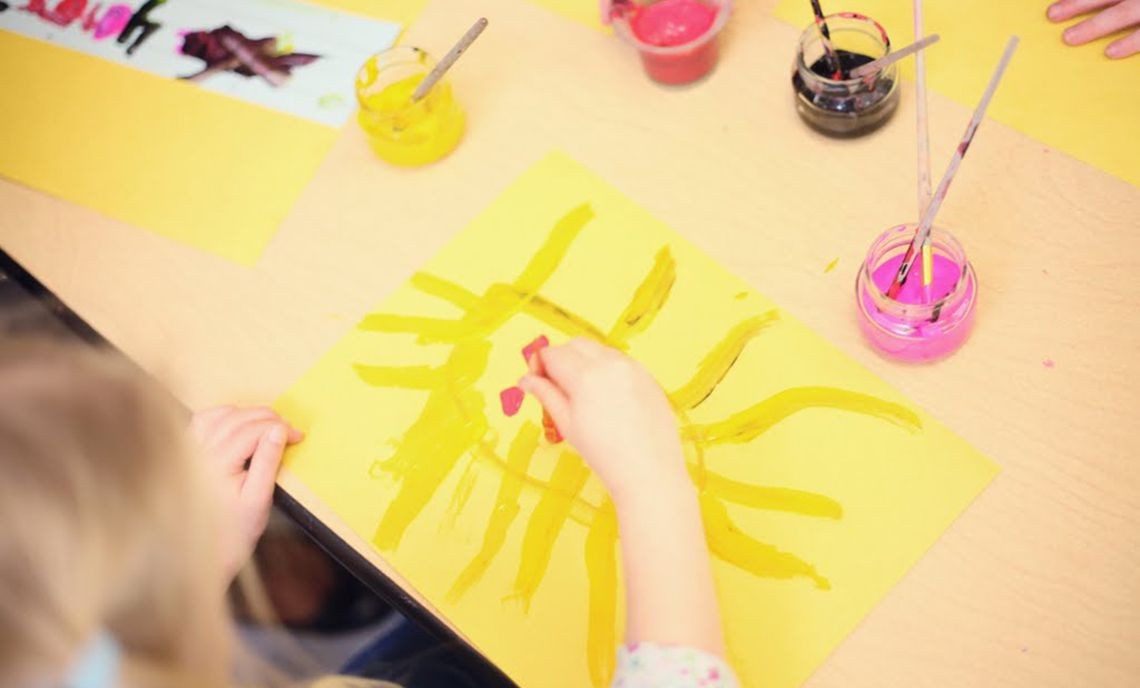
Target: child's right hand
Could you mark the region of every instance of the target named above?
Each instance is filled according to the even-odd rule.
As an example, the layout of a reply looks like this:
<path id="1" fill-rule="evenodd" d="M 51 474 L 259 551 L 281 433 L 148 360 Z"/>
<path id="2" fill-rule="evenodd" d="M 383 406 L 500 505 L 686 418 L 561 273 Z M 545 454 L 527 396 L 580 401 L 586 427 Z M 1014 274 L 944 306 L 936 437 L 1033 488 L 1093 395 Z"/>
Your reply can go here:
<path id="1" fill-rule="evenodd" d="M 538 364 L 519 382 L 522 389 L 536 397 L 548 411 L 562 434 L 599 476 L 617 504 L 643 494 L 659 494 L 662 485 L 690 488 L 675 416 L 666 395 L 648 371 L 632 359 L 615 350 L 588 339 L 577 338 L 564 345 L 541 350 Z"/>

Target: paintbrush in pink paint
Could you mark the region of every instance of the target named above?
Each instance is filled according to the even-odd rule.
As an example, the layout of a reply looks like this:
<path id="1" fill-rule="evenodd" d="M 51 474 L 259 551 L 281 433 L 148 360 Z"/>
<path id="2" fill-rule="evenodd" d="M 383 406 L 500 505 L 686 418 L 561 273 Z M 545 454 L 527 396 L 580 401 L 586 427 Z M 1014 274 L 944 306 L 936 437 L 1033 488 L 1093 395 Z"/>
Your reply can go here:
<path id="1" fill-rule="evenodd" d="M 914 237 L 907 250 L 896 274 L 887 292 L 887 297 L 896 298 L 907 279 L 920 249 L 929 239 L 935 217 L 947 193 L 949 187 L 961 163 L 984 116 L 986 110 L 1019 42 L 1015 35 L 1009 39 L 1004 52 L 953 156 L 940 182 L 922 216 Z"/>

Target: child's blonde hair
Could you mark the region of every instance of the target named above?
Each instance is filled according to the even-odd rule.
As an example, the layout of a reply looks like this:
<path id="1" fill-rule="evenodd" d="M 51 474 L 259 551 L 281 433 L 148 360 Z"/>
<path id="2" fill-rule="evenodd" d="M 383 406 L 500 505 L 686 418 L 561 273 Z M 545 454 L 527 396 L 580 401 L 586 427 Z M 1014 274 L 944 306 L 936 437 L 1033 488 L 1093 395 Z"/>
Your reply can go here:
<path id="1" fill-rule="evenodd" d="M 216 490 L 185 438 L 186 417 L 172 399 L 121 360 L 100 353 L 53 344 L 0 342 L 0 685 L 60 685 L 94 637 L 105 631 L 118 641 L 122 651 L 121 686 L 218 688 L 231 685 L 235 638 L 224 598 Z"/>
<path id="2" fill-rule="evenodd" d="M 122 362 L 94 352 L 42 343 L 0 343 L 0 575 L 0 684 L 59 683 L 93 637 L 103 630 L 111 634 L 124 649 L 123 684 L 222 686 L 228 681 L 232 632 L 225 608 L 213 492 L 184 442 L 184 423 L 174 403 Z"/>

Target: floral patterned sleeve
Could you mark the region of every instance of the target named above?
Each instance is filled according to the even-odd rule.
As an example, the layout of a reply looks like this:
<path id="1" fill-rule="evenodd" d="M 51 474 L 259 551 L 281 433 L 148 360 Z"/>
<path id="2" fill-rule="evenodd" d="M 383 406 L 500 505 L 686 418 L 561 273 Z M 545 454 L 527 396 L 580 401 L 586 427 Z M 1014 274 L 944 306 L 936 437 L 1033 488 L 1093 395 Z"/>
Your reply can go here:
<path id="1" fill-rule="evenodd" d="M 739 684 L 732 670 L 721 658 L 701 650 L 685 647 L 662 646 L 651 643 L 639 643 L 623 647 L 618 651 L 617 666 L 612 688 L 738 688 Z"/>

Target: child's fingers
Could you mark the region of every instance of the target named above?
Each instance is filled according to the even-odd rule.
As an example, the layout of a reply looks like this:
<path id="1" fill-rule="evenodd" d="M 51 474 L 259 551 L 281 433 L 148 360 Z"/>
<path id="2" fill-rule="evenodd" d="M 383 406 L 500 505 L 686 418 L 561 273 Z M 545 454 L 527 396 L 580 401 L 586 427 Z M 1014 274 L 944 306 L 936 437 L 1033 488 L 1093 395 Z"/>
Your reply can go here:
<path id="1" fill-rule="evenodd" d="M 572 391 L 575 383 L 579 380 L 589 365 L 587 357 L 577 348 L 567 345 L 542 349 L 536 357 L 540 358 L 541 370 L 554 384 L 566 391 Z"/>
<path id="2" fill-rule="evenodd" d="M 259 515 L 267 511 L 271 503 L 276 478 L 288 437 L 287 428 L 281 423 L 273 423 L 258 438 L 255 449 L 250 460 L 250 467 L 241 489 L 239 499 L 246 512 Z"/>
<path id="3" fill-rule="evenodd" d="M 1098 13 L 1076 25 L 1064 30 L 1063 39 L 1069 45 L 1080 45 L 1108 35 L 1118 30 L 1140 22 L 1140 3 L 1121 2 Z"/>
<path id="4" fill-rule="evenodd" d="M 1108 57 L 1115 59 L 1125 58 L 1135 54 L 1140 53 L 1140 29 L 1114 42 L 1106 48 L 1105 52 Z"/>
<path id="5" fill-rule="evenodd" d="M 201 440 L 205 440 L 209 436 L 220 421 L 228 414 L 235 410 L 235 407 L 231 405 L 224 405 L 207 408 L 193 413 L 190 422 L 190 430 L 193 435 Z"/>
<path id="6" fill-rule="evenodd" d="M 229 441 L 231 437 L 242 431 L 245 426 L 249 424 L 273 420 L 280 422 L 280 418 L 273 409 L 265 406 L 254 406 L 256 407 L 234 408 L 219 418 L 205 440 L 207 448 L 220 445 Z"/>
<path id="7" fill-rule="evenodd" d="M 247 423 L 233 433 L 222 442 L 208 449 L 206 453 L 218 463 L 218 468 L 228 474 L 234 474 L 242 470 L 255 451 L 261 438 L 271 427 L 284 425 L 278 418 L 271 418 Z"/>
<path id="8" fill-rule="evenodd" d="M 556 426 L 563 431 L 569 427 L 570 416 L 569 401 L 564 392 L 555 384 L 548 379 L 538 376 L 528 374 L 521 379 L 519 383 L 520 388 L 537 399 L 551 416 Z"/>
<path id="9" fill-rule="evenodd" d="M 592 339 L 584 337 L 575 337 L 568 342 L 566 346 L 577 351 L 588 359 L 597 359 L 606 354 L 606 347 Z"/>
<path id="10" fill-rule="evenodd" d="M 1047 17 L 1053 21 L 1063 21 L 1079 15 L 1117 3 L 1120 0 L 1061 0 L 1050 5 L 1047 11 Z"/>

